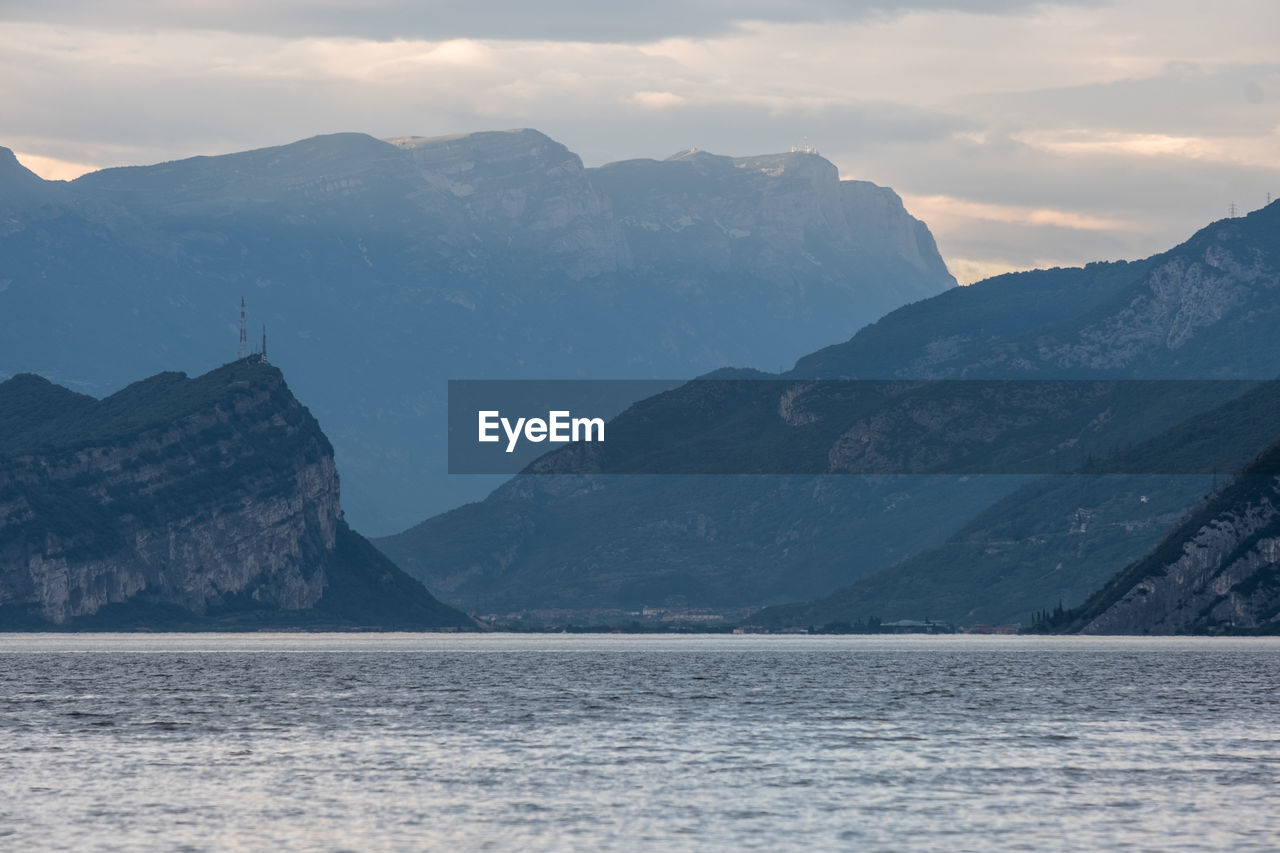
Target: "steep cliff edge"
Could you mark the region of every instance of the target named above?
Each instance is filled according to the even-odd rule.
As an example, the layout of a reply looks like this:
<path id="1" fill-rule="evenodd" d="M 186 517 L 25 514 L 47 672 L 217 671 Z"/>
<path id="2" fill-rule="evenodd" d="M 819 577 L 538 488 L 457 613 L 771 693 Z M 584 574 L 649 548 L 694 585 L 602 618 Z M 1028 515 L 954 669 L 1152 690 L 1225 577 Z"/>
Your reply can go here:
<path id="1" fill-rule="evenodd" d="M 332 447 L 313 417 L 291 394 L 279 370 L 253 357 L 191 379 L 180 373 L 162 373 L 98 401 L 25 374 L 0 384 L 0 629 L 42 627 L 183 627 L 292 626 L 425 628 L 468 625 L 467 617 L 440 604 L 375 550 L 343 522 Z"/>
<path id="2" fill-rule="evenodd" d="M 1280 633 L 1280 478 L 1275 473 L 1280 462 L 1280 442 L 1270 447 L 1223 488 L 1209 497 L 1151 552 L 1119 573 L 1077 610 L 1067 614 L 1067 630 L 1090 634 L 1193 634 L 1237 632 Z"/>
<path id="3" fill-rule="evenodd" d="M 685 282 L 685 289 L 731 274 L 733 291 L 768 305 L 779 320 L 829 311 L 846 314 L 854 293 L 869 307 L 872 320 L 903 304 L 937 294 L 955 285 L 926 226 L 908 213 L 894 190 L 865 181 L 841 180 L 836 165 L 815 154 L 797 152 L 732 158 L 694 149 L 660 161 L 645 159 L 616 162 L 589 171 L 592 182 L 607 196 L 632 253 L 634 271 L 661 281 Z"/>

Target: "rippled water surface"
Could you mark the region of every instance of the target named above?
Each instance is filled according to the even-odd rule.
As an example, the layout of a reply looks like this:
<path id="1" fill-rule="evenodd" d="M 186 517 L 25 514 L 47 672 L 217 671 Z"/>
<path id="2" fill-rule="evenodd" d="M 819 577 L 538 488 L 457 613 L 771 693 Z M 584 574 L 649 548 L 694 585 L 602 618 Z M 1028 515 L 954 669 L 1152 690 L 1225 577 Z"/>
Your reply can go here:
<path id="1" fill-rule="evenodd" d="M 490 636 L 428 635 L 0 635 L 0 849 L 520 849 L 1197 850 L 1280 850 L 1280 640 L 1143 639 Z"/>

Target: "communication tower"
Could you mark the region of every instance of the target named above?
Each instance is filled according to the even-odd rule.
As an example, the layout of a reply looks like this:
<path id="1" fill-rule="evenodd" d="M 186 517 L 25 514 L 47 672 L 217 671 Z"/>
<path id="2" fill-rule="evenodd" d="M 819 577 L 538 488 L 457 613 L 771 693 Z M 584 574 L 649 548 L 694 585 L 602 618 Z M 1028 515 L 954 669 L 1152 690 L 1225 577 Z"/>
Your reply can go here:
<path id="1" fill-rule="evenodd" d="M 240 316 L 239 339 L 237 355 L 237 360 L 244 360 L 247 356 L 247 345 L 246 322 L 245 303 L 242 295 L 240 310 Z"/>

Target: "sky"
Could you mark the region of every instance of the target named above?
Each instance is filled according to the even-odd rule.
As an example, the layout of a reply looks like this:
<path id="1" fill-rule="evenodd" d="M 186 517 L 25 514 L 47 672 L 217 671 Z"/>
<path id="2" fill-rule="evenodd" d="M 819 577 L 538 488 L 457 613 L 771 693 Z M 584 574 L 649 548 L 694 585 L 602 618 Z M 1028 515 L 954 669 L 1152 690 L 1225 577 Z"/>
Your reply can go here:
<path id="1" fill-rule="evenodd" d="M 1002 271 L 1146 256 L 1171 247 L 1210 221 L 1256 209 L 1280 192 L 1280 4 L 1273 0 L 1070 0 L 1054 3 L 1007 0 L 656 0 L 630 7 L 587 0 L 440 2 L 433 0 L 41 0 L 0 0 L 0 142 L 46 179 L 69 179 L 88 170 L 277 145 L 322 133 L 358 130 L 381 138 L 532 126 L 563 143 L 591 166 L 634 157 L 661 158 L 690 147 L 731 155 L 770 153 L 808 144 L 837 165 L 842 176 L 894 187 L 912 213 L 928 223 L 952 272 L 965 283 Z"/>

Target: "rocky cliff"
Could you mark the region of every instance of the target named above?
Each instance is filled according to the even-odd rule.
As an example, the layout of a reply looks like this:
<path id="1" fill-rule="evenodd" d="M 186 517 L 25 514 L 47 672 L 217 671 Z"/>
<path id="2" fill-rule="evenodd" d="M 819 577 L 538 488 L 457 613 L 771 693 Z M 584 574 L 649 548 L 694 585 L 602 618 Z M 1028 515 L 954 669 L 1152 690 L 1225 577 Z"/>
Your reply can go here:
<path id="1" fill-rule="evenodd" d="M 633 254 L 632 264 L 647 275 L 696 281 L 713 273 L 734 272 L 742 289 L 753 290 L 783 318 L 825 304 L 835 308 L 856 289 L 864 300 L 883 306 L 932 296 L 939 291 L 933 275 L 945 266 L 928 229 L 906 211 L 896 192 L 865 181 L 841 180 L 834 165 L 816 154 L 798 153 L 732 158 L 691 149 L 663 160 L 628 160 L 591 170 L 591 180 L 605 191 Z"/>
<path id="2" fill-rule="evenodd" d="M 1280 463 L 1280 445 L 1273 445 L 1229 483 L 1214 493 L 1178 524 L 1155 549 L 1116 575 L 1078 609 L 1068 615 L 1069 629 L 1088 634 L 1193 634 L 1239 632 L 1280 633 L 1280 478 L 1275 474 Z"/>
<path id="3" fill-rule="evenodd" d="M 558 271 L 575 280 L 612 273 L 631 267 L 630 251 L 608 200 L 594 184 L 579 158 L 563 145 L 534 130 L 466 134 L 442 138 L 405 137 L 386 140 L 409 154 L 416 171 L 426 183 L 448 194 L 464 215 L 460 219 L 507 235 L 507 246 L 484 245 L 483 252 L 517 257 L 544 272 Z"/>
<path id="4" fill-rule="evenodd" d="M 442 606 L 369 547 L 343 520 L 332 448 L 313 417 L 290 393 L 280 371 L 253 357 L 193 379 L 174 373 L 159 374 L 98 402 L 29 374 L 0 383 L 0 627 L 140 625 L 295 625 L 435 627 L 467 625 L 465 617 Z M 385 586 L 380 608 L 359 600 L 361 587 L 375 592 Z"/>

